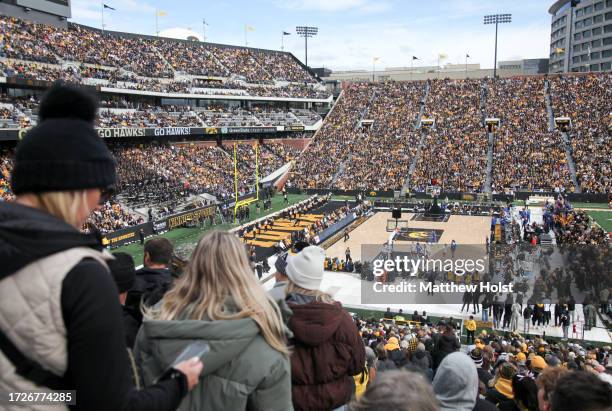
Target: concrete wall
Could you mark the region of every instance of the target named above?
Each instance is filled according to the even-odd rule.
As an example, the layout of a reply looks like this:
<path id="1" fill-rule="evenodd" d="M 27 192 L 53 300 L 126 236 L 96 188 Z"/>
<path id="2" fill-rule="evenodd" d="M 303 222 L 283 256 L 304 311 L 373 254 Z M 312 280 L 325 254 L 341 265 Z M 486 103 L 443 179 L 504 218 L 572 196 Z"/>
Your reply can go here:
<path id="1" fill-rule="evenodd" d="M 54 15 L 38 11 L 33 9 L 27 13 L 23 7 L 5 3 L 0 3 L 0 15 L 5 15 L 19 18 L 24 20 L 31 21 L 42 24 L 52 25 L 58 27 L 67 28 L 67 20 L 57 15 Z"/>
<path id="2" fill-rule="evenodd" d="M 381 71 L 375 73 L 375 81 L 393 80 L 398 81 L 424 80 L 442 78 L 458 79 L 473 78 L 478 78 L 493 77 L 494 69 L 481 69 L 473 71 L 455 71 L 427 73 L 412 73 L 409 71 Z M 334 73 L 329 77 L 322 79 L 325 80 L 352 81 L 372 81 L 372 72 L 363 72 L 359 73 L 354 72 L 350 73 Z M 523 70 L 512 70 L 498 69 L 496 74 L 500 77 L 511 77 L 524 75 Z"/>

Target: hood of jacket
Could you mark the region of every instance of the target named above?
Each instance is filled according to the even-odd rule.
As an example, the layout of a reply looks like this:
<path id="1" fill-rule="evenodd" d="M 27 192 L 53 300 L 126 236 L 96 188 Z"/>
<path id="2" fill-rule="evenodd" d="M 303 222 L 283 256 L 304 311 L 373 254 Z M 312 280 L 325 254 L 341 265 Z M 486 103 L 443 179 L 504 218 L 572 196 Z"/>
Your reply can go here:
<path id="1" fill-rule="evenodd" d="M 447 355 L 441 363 L 437 371 L 433 381 L 433 385 L 434 391 L 439 402 L 441 411 L 472 411 L 475 405 L 478 394 L 478 376 L 476 367 L 470 357 L 463 353 L 456 352 Z"/>
<path id="2" fill-rule="evenodd" d="M 258 325 L 250 318 L 243 319 L 210 321 L 204 320 L 176 320 L 172 321 L 158 320 L 145 320 L 141 329 L 143 336 L 146 340 L 152 354 L 163 369 L 171 365 L 184 348 L 196 341 L 203 341 L 210 345 L 210 351 L 203 357 L 205 365 L 202 376 L 210 375 L 229 362 L 236 359 L 245 349 L 260 333 Z"/>
<path id="3" fill-rule="evenodd" d="M 289 324 L 289 328 L 293 331 L 294 337 L 303 343 L 310 346 L 318 346 L 331 339 L 341 325 L 345 312 L 341 307 L 340 303 L 328 303 L 313 301 L 306 304 L 293 304 L 289 301 L 289 306 L 293 312 Z"/>
<path id="4" fill-rule="evenodd" d="M 77 247 L 87 247 L 102 251 L 102 246 L 98 238 L 94 235 L 82 233 L 63 221 L 41 210 L 11 202 L 0 202 L 0 262 L 0 280 L 17 271 L 29 264 L 37 260 L 62 251 Z"/>

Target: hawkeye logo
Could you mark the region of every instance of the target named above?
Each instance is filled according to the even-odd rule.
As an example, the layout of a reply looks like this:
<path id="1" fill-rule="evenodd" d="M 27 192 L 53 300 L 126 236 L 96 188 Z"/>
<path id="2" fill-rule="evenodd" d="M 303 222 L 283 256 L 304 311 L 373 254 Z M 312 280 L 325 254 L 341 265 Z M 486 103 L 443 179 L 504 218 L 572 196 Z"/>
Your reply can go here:
<path id="1" fill-rule="evenodd" d="M 368 194 L 372 197 L 373 197 L 377 196 L 377 192 L 376 191 L 372 191 Z"/>
<path id="2" fill-rule="evenodd" d="M 424 239 L 428 239 L 430 235 L 429 232 L 423 231 L 416 231 L 408 233 L 407 237 L 418 240 Z"/>

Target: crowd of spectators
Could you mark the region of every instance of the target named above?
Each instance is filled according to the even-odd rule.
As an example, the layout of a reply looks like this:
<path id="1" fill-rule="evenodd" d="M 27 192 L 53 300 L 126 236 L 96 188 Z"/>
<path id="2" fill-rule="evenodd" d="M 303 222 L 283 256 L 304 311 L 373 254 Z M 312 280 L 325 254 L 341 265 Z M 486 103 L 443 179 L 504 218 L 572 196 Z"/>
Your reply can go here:
<path id="1" fill-rule="evenodd" d="M 612 146 L 610 142 L 611 124 L 610 111 L 612 96 L 612 75 L 608 73 L 592 73 L 583 75 L 575 75 L 555 76 L 550 78 L 553 111 L 556 117 L 569 117 L 573 123 L 569 133 L 572 149 L 572 155 L 577 167 L 577 175 L 579 183 L 583 192 L 611 193 L 612 189 Z"/>
<path id="2" fill-rule="evenodd" d="M 488 117 L 500 118 L 501 128 L 495 135 L 492 184 L 493 192 L 522 189 L 526 191 L 562 191 L 571 190 L 572 186 L 563 143 L 559 133 L 548 131 L 548 119 L 545 103 L 544 79 L 540 77 L 523 77 L 486 81 L 487 91 L 485 111 Z"/>
<path id="3" fill-rule="evenodd" d="M 108 80 L 115 87 L 164 92 L 198 92 L 190 80 L 168 81 L 162 79 L 174 79 L 175 71 L 190 75 L 223 78 L 236 78 L 248 83 L 241 86 L 250 95 L 327 98 L 329 94 L 311 87 L 317 83 L 314 77 L 294 58 L 288 54 L 274 51 L 262 51 L 238 47 L 214 46 L 197 42 L 187 42 L 171 39 L 150 39 L 119 36 L 113 33 L 105 33 L 75 24 L 69 24 L 67 29 L 34 23 L 12 17 L 0 16 L 0 57 L 21 60 L 17 63 L 26 69 L 18 67 L 8 73 L 48 81 L 62 79 L 79 82 L 87 78 Z M 58 65 L 61 61 L 74 62 L 81 65 L 80 73 L 67 72 Z M 282 84 L 275 86 L 276 81 L 295 84 Z M 260 87 L 263 83 L 275 87 Z M 82 66 L 94 64 L 95 68 Z M 126 71 L 134 74 L 126 75 Z M 229 89 L 235 88 L 228 84 Z"/>
<path id="4" fill-rule="evenodd" d="M 487 155 L 487 135 L 482 122 L 481 100 L 482 84 L 480 80 L 444 80 L 431 80 L 429 93 L 426 100 L 424 117 L 435 120 L 435 130 L 426 131 L 423 148 L 411 178 L 411 190 L 423 192 L 434 181 L 446 191 L 483 191 L 486 177 Z"/>
<path id="5" fill-rule="evenodd" d="M 100 206 L 90 214 L 85 224 L 85 230 L 92 225 L 97 228 L 100 233 L 104 234 L 132 226 L 144 223 L 145 222 L 143 217 L 131 213 L 120 204 L 114 201 L 109 201 Z"/>
<path id="6" fill-rule="evenodd" d="M 1 147 L 0 150 L 0 201 L 11 201 L 14 197 L 10 187 L 10 177 L 12 169 L 12 165 L 13 149 Z"/>
<path id="7" fill-rule="evenodd" d="M 413 399 L 410 406 L 395 408 L 403 410 L 539 410 L 604 409 L 612 405 L 612 353 L 609 346 L 601 348 L 593 345 L 568 342 L 550 342 L 540 336 L 530 337 L 513 332 L 483 331 L 463 349 L 457 331 L 458 323 L 450 317 L 434 320 L 425 312 L 409 314 L 395 313 L 388 309 L 383 319 L 354 316 L 365 345 L 367 366 L 363 374 L 355 378 L 356 384 L 363 383 L 368 387 L 364 395 L 356 401 L 350 409 L 361 410 L 385 409 L 392 404 L 399 404 L 397 396 Z M 375 395 L 377 390 L 389 389 L 394 380 L 405 378 L 418 386 L 409 388 L 420 393 L 418 403 L 414 392 L 403 392 L 406 388 L 394 392 L 389 391 L 387 396 Z"/>
<path id="8" fill-rule="evenodd" d="M 367 107 L 370 100 L 373 96 L 372 86 L 366 83 L 353 83 L 345 86 L 339 99 L 310 144 L 302 154 L 299 159 L 293 181 L 299 186 L 305 188 L 313 188 L 330 187 L 333 178 L 339 167 L 348 157 L 355 143 L 361 136 L 363 132 L 359 126 L 360 115 Z"/>
<path id="9" fill-rule="evenodd" d="M 400 190 L 404 182 L 412 159 L 416 153 L 418 145 L 418 136 L 413 130 L 420 107 L 419 102 L 423 95 L 424 89 L 424 82 L 386 82 L 370 87 L 375 96 L 365 114 L 365 119 L 374 121 L 371 126 L 362 127 L 352 140 L 350 148 L 350 157 L 344 165 L 344 169 L 334 186 L 343 189 L 386 190 Z"/>
<path id="10" fill-rule="evenodd" d="M 201 127 L 202 123 L 190 109 L 188 106 L 168 106 L 158 107 L 146 105 L 134 110 L 110 110 L 100 109 L 97 127 L 106 128 L 139 127 L 149 128 L 168 127 Z"/>

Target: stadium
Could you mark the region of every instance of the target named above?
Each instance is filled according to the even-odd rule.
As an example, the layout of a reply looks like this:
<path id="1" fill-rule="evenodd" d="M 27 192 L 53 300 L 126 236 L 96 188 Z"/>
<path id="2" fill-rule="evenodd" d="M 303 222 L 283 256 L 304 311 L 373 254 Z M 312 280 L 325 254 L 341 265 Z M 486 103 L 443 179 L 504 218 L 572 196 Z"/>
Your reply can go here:
<path id="1" fill-rule="evenodd" d="M 121 11 L 121 1 L 99 3 L 102 23 L 98 28 L 73 19 L 74 0 L 8 0 L 0 5 L 0 409 L 45 409 L 59 401 L 58 409 L 261 410 L 477 410 L 602 410 L 612 406 L 612 78 L 610 67 L 611 1 L 556 1 L 551 8 L 550 69 L 532 74 L 497 62 L 497 25 L 511 22 L 508 14 L 486 15 L 484 23 L 495 24 L 495 62 L 492 70 L 473 64 L 439 65 L 448 56 L 438 53 L 436 67 L 414 67 L 382 71 L 357 70 L 337 73 L 339 81 L 330 70 L 309 67 L 307 42 L 319 28 L 298 25 L 295 33 L 306 41 L 305 58 L 284 49 L 289 32 L 282 31 L 282 50 L 248 47 L 249 24 L 244 26 L 245 45 L 212 43 L 193 29 L 158 29 L 166 12 L 155 8 L 155 35 L 109 30 L 110 13 Z M 594 26 L 578 38 L 572 29 Z"/>

